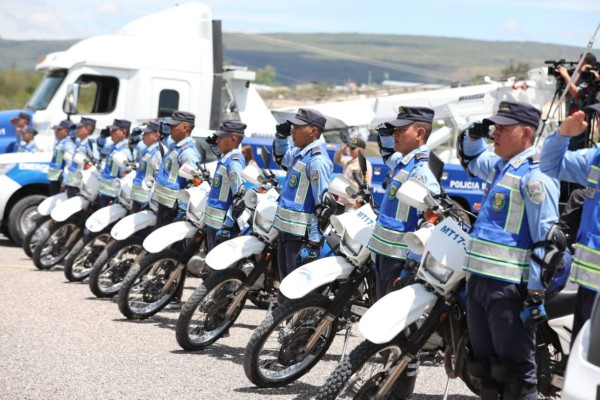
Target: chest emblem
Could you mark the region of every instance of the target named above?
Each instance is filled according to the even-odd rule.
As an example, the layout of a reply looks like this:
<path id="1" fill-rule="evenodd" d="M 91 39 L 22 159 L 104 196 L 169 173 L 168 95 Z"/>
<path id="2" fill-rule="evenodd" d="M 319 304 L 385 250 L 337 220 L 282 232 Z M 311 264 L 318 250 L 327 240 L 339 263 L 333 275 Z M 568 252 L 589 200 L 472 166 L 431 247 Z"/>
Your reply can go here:
<path id="1" fill-rule="evenodd" d="M 392 184 L 390 187 L 389 193 L 388 194 L 388 198 L 389 200 L 393 200 L 395 199 L 398 188 L 399 187 L 395 184 Z"/>
<path id="2" fill-rule="evenodd" d="M 219 187 L 221 183 L 221 180 L 219 176 L 215 176 L 213 180 L 213 183 L 214 187 Z"/>
<path id="3" fill-rule="evenodd" d="M 501 211 L 505 208 L 506 204 L 506 197 L 504 193 L 496 193 L 493 198 L 491 206 L 494 211 L 499 212 Z"/>
<path id="4" fill-rule="evenodd" d="M 298 177 L 297 175 L 293 175 L 290 177 L 289 186 L 292 187 L 292 188 L 295 187 L 298 185 Z"/>

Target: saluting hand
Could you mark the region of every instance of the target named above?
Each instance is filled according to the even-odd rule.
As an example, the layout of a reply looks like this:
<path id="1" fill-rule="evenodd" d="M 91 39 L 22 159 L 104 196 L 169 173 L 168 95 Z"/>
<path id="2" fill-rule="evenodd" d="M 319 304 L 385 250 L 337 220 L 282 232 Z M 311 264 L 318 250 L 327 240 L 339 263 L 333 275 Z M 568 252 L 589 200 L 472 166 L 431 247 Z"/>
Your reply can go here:
<path id="1" fill-rule="evenodd" d="M 559 128 L 559 132 L 560 136 L 569 137 L 577 136 L 583 132 L 587 128 L 588 124 L 585 120 L 585 115 L 586 115 L 584 111 L 577 111 L 565 119 L 561 124 Z"/>

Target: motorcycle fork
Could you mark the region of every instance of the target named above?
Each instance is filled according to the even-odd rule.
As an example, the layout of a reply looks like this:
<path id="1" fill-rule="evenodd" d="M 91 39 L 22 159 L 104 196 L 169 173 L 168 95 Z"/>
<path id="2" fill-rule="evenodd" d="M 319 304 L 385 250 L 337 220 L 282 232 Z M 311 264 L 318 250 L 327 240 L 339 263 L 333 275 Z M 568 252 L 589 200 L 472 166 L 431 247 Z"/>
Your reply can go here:
<path id="1" fill-rule="evenodd" d="M 305 350 L 305 354 L 311 353 L 322 335 L 330 328 L 333 323 L 348 305 L 348 302 L 358 287 L 360 286 L 369 270 L 368 268 L 358 268 L 353 271 L 349 278 L 334 298 L 329 306 L 323 319 L 319 324 L 307 342 Z"/>
<path id="2" fill-rule="evenodd" d="M 238 306 L 256 281 L 257 281 L 261 274 L 266 273 L 268 265 L 273 256 L 273 250 L 268 246 L 263 252 L 257 264 L 252 270 L 242 285 L 238 290 L 232 302 L 227 309 L 226 314 L 226 318 L 231 318 Z"/>
<path id="3" fill-rule="evenodd" d="M 183 253 L 177 260 L 177 266 L 175 270 L 170 275 L 161 292 L 161 296 L 165 294 L 169 289 L 173 282 L 180 276 L 182 272 L 185 273 L 187 262 L 195 253 L 203 242 L 205 238 L 204 231 L 199 231 L 192 239 L 190 243 L 185 249 Z M 152 276 L 160 266 L 154 266 L 150 272 Z M 143 250 L 140 254 L 145 253 Z"/>
<path id="4" fill-rule="evenodd" d="M 450 304 L 446 303 L 445 298 L 439 298 L 429 315 L 418 330 L 411 334 L 405 347 L 404 355 L 400 358 L 400 362 L 394 366 L 386 378 L 381 384 L 379 389 L 376 394 L 375 399 L 382 399 L 386 398 L 392 388 L 402 373 L 410 362 L 415 359 L 418 352 L 425 344 L 429 338 L 438 327 L 446 312 L 449 310 Z"/>

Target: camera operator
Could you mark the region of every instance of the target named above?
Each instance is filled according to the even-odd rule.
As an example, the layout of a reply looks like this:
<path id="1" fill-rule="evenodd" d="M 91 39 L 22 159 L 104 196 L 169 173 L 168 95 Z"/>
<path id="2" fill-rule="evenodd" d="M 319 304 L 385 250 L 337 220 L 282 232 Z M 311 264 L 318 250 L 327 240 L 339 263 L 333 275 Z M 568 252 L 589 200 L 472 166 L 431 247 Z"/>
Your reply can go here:
<path id="1" fill-rule="evenodd" d="M 591 53 L 585 53 L 584 60 L 578 71 L 579 75 L 579 78 L 577 82 L 571 82 L 568 87 L 569 99 L 567 105 L 567 114 L 570 115 L 584 108 L 590 94 L 590 83 L 598 81 L 600 77 L 597 72 L 591 68 L 597 63 L 596 57 Z M 560 65 L 555 70 L 562 78 L 566 84 L 571 78 L 568 70 L 564 65 Z M 592 79 L 583 79 L 582 73 L 588 72 L 592 74 Z"/>

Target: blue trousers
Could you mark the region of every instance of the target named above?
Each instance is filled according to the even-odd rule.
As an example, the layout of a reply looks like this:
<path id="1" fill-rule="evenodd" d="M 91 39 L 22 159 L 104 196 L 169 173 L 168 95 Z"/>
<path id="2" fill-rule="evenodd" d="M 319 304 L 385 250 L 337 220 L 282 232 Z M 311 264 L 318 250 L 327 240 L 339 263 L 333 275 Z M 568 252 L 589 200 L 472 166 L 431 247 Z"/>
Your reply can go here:
<path id="1" fill-rule="evenodd" d="M 394 290 L 400 289 L 400 286 L 394 287 L 393 283 L 398 278 L 405 264 L 404 260 L 397 259 L 377 254 L 376 256 L 374 265 L 376 274 L 376 296 L 378 300 Z"/>
<path id="2" fill-rule="evenodd" d="M 527 288 L 525 284 L 517 284 L 480 276 L 472 275 L 467 284 L 467 319 L 470 341 L 473 351 L 474 360 L 492 368 L 496 365 L 506 365 L 515 374 L 518 381 L 531 385 L 537 385 L 535 354 L 536 348 L 535 327 L 528 327 L 523 324 L 519 316 L 525 299 L 527 295 Z M 535 392 L 530 397 L 535 399 Z"/>
<path id="3" fill-rule="evenodd" d="M 304 244 L 304 238 L 299 236 L 292 235 L 284 232 L 279 232 L 277 242 L 278 246 L 277 253 L 277 257 L 280 279 L 281 280 L 290 273 L 294 271 L 298 266 L 298 262 L 299 254 Z"/>

